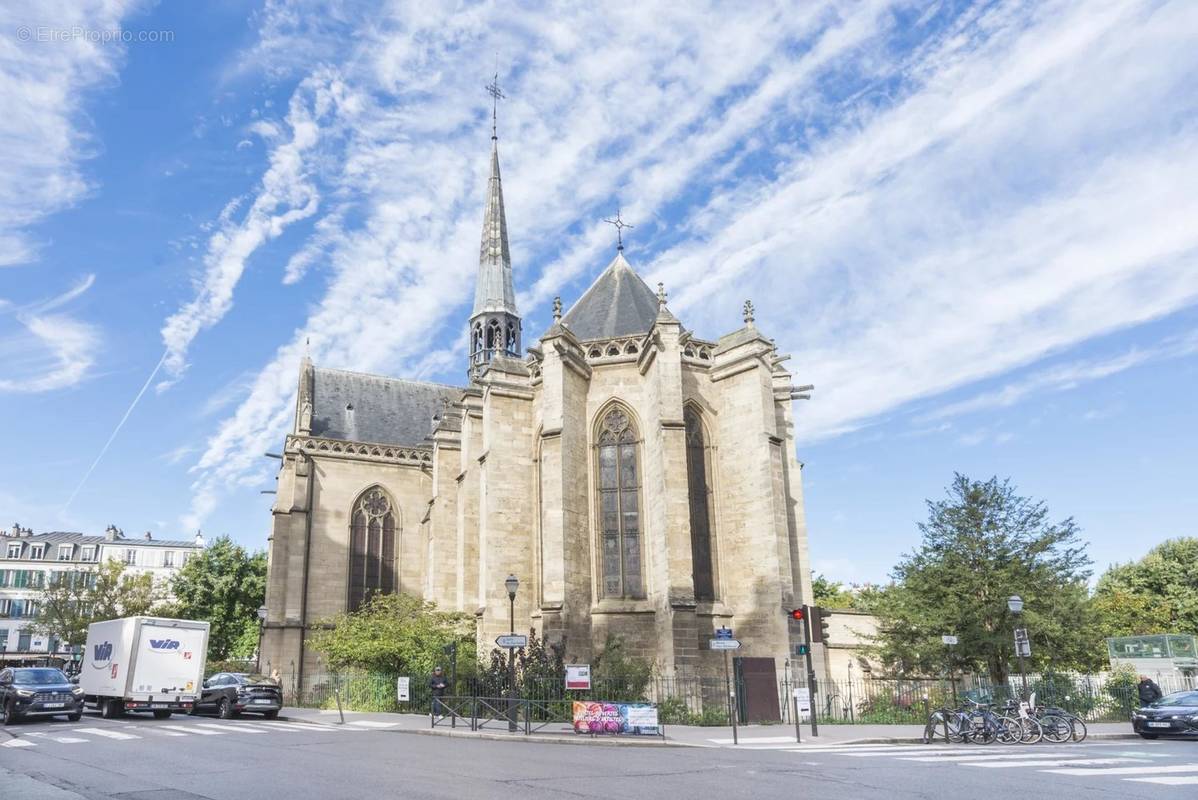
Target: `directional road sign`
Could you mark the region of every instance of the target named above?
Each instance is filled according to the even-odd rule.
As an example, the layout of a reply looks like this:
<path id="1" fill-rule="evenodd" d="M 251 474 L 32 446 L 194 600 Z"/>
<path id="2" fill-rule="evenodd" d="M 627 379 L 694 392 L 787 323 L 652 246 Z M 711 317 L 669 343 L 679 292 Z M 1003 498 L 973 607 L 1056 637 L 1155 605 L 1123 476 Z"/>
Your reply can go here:
<path id="1" fill-rule="evenodd" d="M 522 648 L 527 646 L 527 635 L 513 635 L 501 635 L 495 640 L 498 647 L 505 648 Z"/>
<path id="2" fill-rule="evenodd" d="M 710 650 L 736 650 L 740 648 L 741 644 L 738 640 L 732 639 L 713 639 L 709 640 Z"/>
<path id="3" fill-rule="evenodd" d="M 958 644 L 958 637 L 954 635 L 942 635 L 942 643 L 950 646 Z"/>

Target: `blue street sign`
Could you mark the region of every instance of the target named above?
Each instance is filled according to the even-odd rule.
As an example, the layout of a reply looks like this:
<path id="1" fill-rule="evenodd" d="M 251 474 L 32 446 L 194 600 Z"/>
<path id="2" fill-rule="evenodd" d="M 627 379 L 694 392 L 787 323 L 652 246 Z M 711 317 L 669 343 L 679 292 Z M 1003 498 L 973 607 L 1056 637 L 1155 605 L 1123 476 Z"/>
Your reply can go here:
<path id="1" fill-rule="evenodd" d="M 733 632 L 730 628 L 722 627 L 715 630 L 714 635 L 715 639 L 729 640 L 733 639 Z"/>

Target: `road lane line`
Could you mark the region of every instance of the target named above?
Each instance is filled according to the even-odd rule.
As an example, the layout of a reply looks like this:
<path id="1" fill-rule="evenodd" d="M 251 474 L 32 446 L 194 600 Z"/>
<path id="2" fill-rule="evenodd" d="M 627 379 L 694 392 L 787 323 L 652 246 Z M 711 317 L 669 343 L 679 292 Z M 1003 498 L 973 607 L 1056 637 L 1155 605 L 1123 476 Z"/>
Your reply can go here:
<path id="1" fill-rule="evenodd" d="M 1047 759 L 1077 758 L 1082 757 L 1064 752 L 1045 752 L 1047 753 L 995 754 L 953 755 L 901 757 L 896 760 L 929 763 L 950 763 L 985 760 L 989 761 L 994 760 Z"/>
<path id="2" fill-rule="evenodd" d="M 271 730 L 282 729 L 286 729 L 307 732 L 323 731 L 336 732 L 341 732 L 345 729 L 323 724 L 276 722 L 260 723 L 262 726 Z"/>
<path id="3" fill-rule="evenodd" d="M 1133 778 L 1124 778 L 1123 780 L 1129 781 L 1151 783 L 1165 785 L 1198 785 L 1198 776 L 1163 776 L 1161 777 Z"/>
<path id="4" fill-rule="evenodd" d="M 370 728 L 386 729 L 391 728 L 398 727 L 399 723 L 367 720 L 357 720 L 346 724 L 358 726 L 364 726 Z"/>
<path id="5" fill-rule="evenodd" d="M 193 727 L 197 728 L 214 730 L 220 733 L 228 733 L 234 731 L 242 731 L 257 734 L 267 732 L 262 730 L 251 728 L 247 726 L 237 725 L 231 725 L 223 726 L 210 723 L 194 723 Z"/>
<path id="6" fill-rule="evenodd" d="M 143 737 L 137 735 L 114 731 L 107 730 L 100 728 L 80 728 L 74 730 L 75 732 L 119 740 L 139 739 Z"/>
<path id="7" fill-rule="evenodd" d="M 178 731 L 183 735 L 222 735 L 224 731 L 214 731 L 201 729 L 194 723 L 187 725 L 162 725 L 156 726 L 157 728 Z"/>
<path id="8" fill-rule="evenodd" d="M 70 744 L 77 743 L 83 743 L 89 741 L 89 740 L 81 738 L 61 736 L 57 736 L 44 732 L 32 732 L 27 735 L 45 738 L 60 743 Z"/>
<path id="9" fill-rule="evenodd" d="M 9 747 L 16 748 L 37 746 L 36 743 L 23 739 L 12 739 L 2 743 L 0 743 L 0 747 Z"/>
<path id="10" fill-rule="evenodd" d="M 1089 759 L 1063 758 L 1054 760 L 1035 760 L 992 762 L 961 762 L 960 766 L 967 766 L 985 768 L 1022 768 L 1027 767 L 1038 768 L 1048 766 L 1061 766 L 1104 765 L 1133 762 L 1146 763 L 1148 759 L 1134 758 L 1111 758 Z M 1153 767 L 1139 768 L 1151 771 Z M 1048 772 L 1058 772 L 1058 770 L 1041 770 Z"/>
<path id="11" fill-rule="evenodd" d="M 1168 773 L 1198 772 L 1198 763 L 1177 765 L 1155 765 L 1144 767 L 1135 767 L 1092 769 L 1061 769 L 1043 770 L 1053 774 L 1074 775 L 1133 775 L 1149 773 L 1157 774 Z"/>

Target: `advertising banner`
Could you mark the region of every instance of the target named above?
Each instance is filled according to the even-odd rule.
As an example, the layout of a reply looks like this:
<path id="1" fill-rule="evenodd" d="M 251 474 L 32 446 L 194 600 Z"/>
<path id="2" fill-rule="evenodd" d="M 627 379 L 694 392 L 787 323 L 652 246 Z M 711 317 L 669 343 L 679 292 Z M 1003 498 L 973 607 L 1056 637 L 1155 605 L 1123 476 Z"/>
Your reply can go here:
<path id="1" fill-rule="evenodd" d="M 573 706 L 573 726 L 576 733 L 584 734 L 633 735 L 660 735 L 657 708 L 647 703 L 611 703 L 587 701 L 574 701 Z"/>

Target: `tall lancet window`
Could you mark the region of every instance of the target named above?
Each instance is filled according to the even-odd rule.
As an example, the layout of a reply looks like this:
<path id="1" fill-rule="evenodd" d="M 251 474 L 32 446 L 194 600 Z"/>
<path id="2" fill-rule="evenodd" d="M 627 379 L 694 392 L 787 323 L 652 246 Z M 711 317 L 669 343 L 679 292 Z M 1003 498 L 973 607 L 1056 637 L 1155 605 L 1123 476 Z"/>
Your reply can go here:
<path id="1" fill-rule="evenodd" d="M 715 599 L 713 544 L 711 533 L 711 494 L 710 461 L 701 420 L 696 410 L 688 405 L 684 411 L 687 461 L 689 512 L 691 536 L 694 592 L 696 601 L 711 601 Z"/>
<path id="2" fill-rule="evenodd" d="M 637 433 L 628 413 L 617 407 L 608 411 L 601 420 L 597 438 L 599 507 L 601 529 L 600 554 L 603 597 L 643 598 L 641 552 L 641 527 L 639 523 L 640 473 L 637 455 Z"/>
<path id="3" fill-rule="evenodd" d="M 349 581 L 347 610 L 356 611 L 375 593 L 394 593 L 397 589 L 395 547 L 396 510 L 388 494 L 379 487 L 372 487 L 361 495 L 354 506 L 351 518 Z"/>

